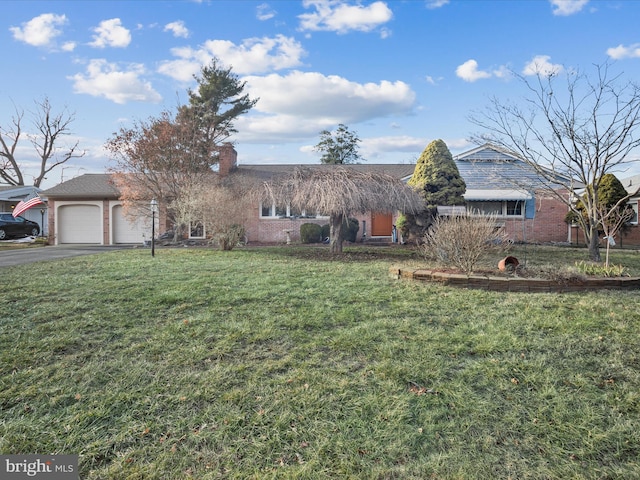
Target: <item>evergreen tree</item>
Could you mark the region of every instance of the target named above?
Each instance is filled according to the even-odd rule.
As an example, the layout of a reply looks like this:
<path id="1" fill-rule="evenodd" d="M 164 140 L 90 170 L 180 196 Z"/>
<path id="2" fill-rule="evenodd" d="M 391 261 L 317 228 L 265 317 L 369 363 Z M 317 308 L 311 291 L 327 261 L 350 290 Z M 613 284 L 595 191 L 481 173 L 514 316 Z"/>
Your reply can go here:
<path id="1" fill-rule="evenodd" d="M 439 205 L 464 205 L 463 195 L 466 190 L 466 185 L 460 174 L 451 154 L 444 141 L 439 139 L 431 142 L 424 150 L 418 160 L 413 174 L 408 184 L 418 191 L 425 201 L 426 209 L 434 209 Z"/>
<path id="2" fill-rule="evenodd" d="M 405 239 L 420 239 L 431 224 L 437 212 L 437 206 L 464 205 L 463 195 L 466 190 L 466 184 L 462 178 L 450 152 L 444 141 L 439 139 L 431 142 L 424 150 L 420 156 L 408 185 L 414 188 L 425 202 L 424 209 L 421 213 L 414 215 L 409 214 L 399 219 L 398 226 Z"/>

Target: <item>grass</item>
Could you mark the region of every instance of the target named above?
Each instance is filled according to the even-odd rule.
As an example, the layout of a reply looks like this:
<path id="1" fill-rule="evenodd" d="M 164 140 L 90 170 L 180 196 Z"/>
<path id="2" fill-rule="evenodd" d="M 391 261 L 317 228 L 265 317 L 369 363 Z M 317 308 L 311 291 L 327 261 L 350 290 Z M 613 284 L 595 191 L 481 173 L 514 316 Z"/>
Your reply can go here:
<path id="1" fill-rule="evenodd" d="M 244 248 L 225 253 L 206 249 L 160 249 L 152 259 L 147 250 L 129 250 L 1 269 L 6 286 L 0 294 L 4 311 L 0 324 L 0 454 L 37 453 L 79 454 L 81 479 L 412 478 L 464 479 L 475 478 L 640 478 L 640 307 L 637 292 L 588 292 L 573 294 L 524 294 L 461 290 L 388 278 L 390 264 L 421 262 L 408 249 L 350 248 L 336 261 L 323 248 Z M 585 250 L 531 248 L 511 253 L 543 264 L 584 258 Z M 636 252 L 616 251 L 613 262 L 627 265 L 631 274 L 640 274 L 640 258 Z"/>

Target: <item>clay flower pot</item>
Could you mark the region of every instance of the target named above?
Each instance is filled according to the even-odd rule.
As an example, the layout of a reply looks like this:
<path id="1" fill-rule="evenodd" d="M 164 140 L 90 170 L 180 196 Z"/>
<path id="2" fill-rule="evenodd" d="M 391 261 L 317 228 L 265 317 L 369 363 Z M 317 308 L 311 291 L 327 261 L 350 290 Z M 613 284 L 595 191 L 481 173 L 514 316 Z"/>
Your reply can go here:
<path id="1" fill-rule="evenodd" d="M 500 271 L 514 271 L 519 264 L 519 263 L 518 259 L 512 256 L 508 256 L 499 261 L 498 266 L 498 267 Z"/>

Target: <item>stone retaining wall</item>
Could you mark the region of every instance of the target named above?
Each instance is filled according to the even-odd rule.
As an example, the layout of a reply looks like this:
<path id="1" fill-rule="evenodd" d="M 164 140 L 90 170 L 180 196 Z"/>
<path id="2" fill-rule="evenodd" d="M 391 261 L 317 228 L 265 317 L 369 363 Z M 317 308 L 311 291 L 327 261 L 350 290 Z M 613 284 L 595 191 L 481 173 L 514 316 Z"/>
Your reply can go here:
<path id="1" fill-rule="evenodd" d="M 612 289 L 619 290 L 640 288 L 640 277 L 616 277 L 606 278 L 600 277 L 586 278 L 580 281 L 575 280 L 564 282 L 535 278 L 504 277 L 485 275 L 470 275 L 419 269 L 410 270 L 397 267 L 390 267 L 390 275 L 397 279 L 403 278 L 424 281 L 436 282 L 446 285 L 464 288 L 469 288 L 508 292 L 528 292 L 533 293 L 585 291 L 589 290 Z"/>

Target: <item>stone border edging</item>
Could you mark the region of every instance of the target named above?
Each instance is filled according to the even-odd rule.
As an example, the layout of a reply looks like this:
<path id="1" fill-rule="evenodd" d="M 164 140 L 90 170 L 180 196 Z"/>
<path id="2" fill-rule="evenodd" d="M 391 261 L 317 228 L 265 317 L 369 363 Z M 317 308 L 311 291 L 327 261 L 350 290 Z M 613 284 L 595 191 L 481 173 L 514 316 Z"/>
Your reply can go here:
<path id="1" fill-rule="evenodd" d="M 390 267 L 389 273 L 394 278 L 398 279 L 405 278 L 415 280 L 436 282 L 449 286 L 507 292 L 552 293 L 559 293 L 605 289 L 625 290 L 640 289 L 640 277 L 610 277 L 586 278 L 580 281 L 574 280 L 565 282 L 536 278 L 504 277 L 485 275 L 471 275 L 436 271 L 424 269 L 407 270 L 397 267 Z"/>

